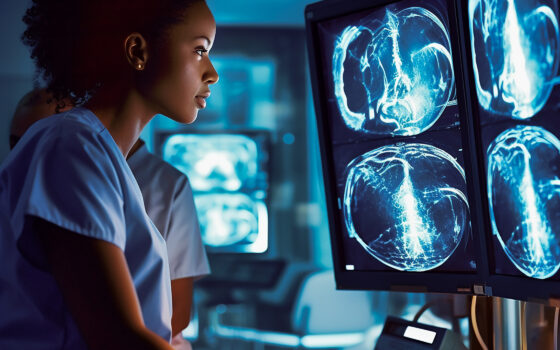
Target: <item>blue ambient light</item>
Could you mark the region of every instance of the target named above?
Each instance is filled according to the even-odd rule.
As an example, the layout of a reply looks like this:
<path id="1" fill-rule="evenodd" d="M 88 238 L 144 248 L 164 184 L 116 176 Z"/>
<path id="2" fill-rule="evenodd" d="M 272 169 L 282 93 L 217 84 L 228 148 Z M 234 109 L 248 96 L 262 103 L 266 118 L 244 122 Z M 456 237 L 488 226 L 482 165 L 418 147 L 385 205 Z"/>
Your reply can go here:
<path id="1" fill-rule="evenodd" d="M 530 126 L 517 126 L 500 134 L 488 148 L 488 194 L 493 232 L 497 237 L 508 257 L 522 273 L 528 276 L 540 279 L 548 278 L 555 274 L 560 266 L 560 188 L 560 142 L 554 135 L 540 127 Z"/>
<path id="2" fill-rule="evenodd" d="M 412 271 L 426 271 L 440 266 L 451 256 L 461 241 L 464 234 L 470 231 L 468 202 L 464 193 L 466 186 L 464 170 L 451 155 L 436 147 L 424 144 L 400 144 L 381 147 L 360 156 L 352 161 L 347 167 L 348 175 L 345 189 L 343 210 L 347 229 L 351 238 L 356 239 L 369 254 L 383 263 L 397 270 Z"/>
<path id="3" fill-rule="evenodd" d="M 549 6 L 541 5 L 543 1 L 527 0 L 522 1 L 508 0 L 469 0 L 469 12 L 471 47 L 476 88 L 480 106 L 491 113 L 517 119 L 529 119 L 542 109 L 549 97 L 556 80 L 555 75 L 558 68 L 559 32 L 557 16 Z"/>
<path id="4" fill-rule="evenodd" d="M 365 133 L 388 135 L 416 135 L 426 130 L 434 124 L 450 101 L 454 88 L 454 77 L 449 34 L 441 20 L 431 12 L 421 7 L 412 7 L 396 12 L 387 11 L 382 21 L 377 20 L 357 26 L 352 25 L 345 28 L 336 41 L 333 56 L 333 67 L 334 91 L 339 109 L 345 124 L 351 129 Z"/>

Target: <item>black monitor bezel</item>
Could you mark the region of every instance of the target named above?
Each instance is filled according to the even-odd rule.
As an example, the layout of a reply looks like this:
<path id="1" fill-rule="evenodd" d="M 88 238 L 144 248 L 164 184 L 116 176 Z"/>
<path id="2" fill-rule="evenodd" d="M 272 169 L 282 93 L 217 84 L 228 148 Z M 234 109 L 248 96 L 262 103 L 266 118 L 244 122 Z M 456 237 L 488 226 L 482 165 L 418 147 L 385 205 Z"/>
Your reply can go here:
<path id="1" fill-rule="evenodd" d="M 327 95 L 323 76 L 324 70 L 321 63 L 318 27 L 319 22 L 364 10 L 378 8 L 398 1 L 392 0 L 352 0 L 331 0 L 307 5 L 305 12 L 307 42 L 312 86 L 321 154 L 327 208 L 336 283 L 338 289 L 371 290 L 389 290 L 415 292 L 430 292 L 475 294 L 488 294 L 489 290 L 485 283 L 488 275 L 486 253 L 486 242 L 480 238 L 479 207 L 480 200 L 475 189 L 479 188 L 478 177 L 470 175 L 477 170 L 477 163 L 470 161 L 475 150 L 472 141 L 473 133 L 471 120 L 466 117 L 469 107 L 465 102 L 464 89 L 461 83 L 456 84 L 459 109 L 464 112 L 460 115 L 464 163 L 467 176 L 467 191 L 471 208 L 472 234 L 476 251 L 477 271 L 464 273 L 431 271 L 421 272 L 381 271 L 361 271 L 344 269 L 342 257 L 343 252 L 342 235 L 344 225 L 338 213 L 333 153 L 329 140 L 330 130 L 325 116 Z M 454 0 L 447 0 L 451 35 L 458 39 L 457 8 Z M 457 57 L 462 60 L 459 48 L 460 43 L 456 39 L 452 44 L 453 57 L 456 76 L 462 77 L 462 61 L 458 62 Z"/>
<path id="2" fill-rule="evenodd" d="M 482 210 L 480 224 L 486 240 L 486 253 L 488 257 L 488 272 L 487 283 L 492 289 L 491 295 L 519 300 L 537 302 L 552 305 L 560 305 L 560 281 L 550 280 L 542 280 L 523 276 L 503 275 L 495 273 L 495 260 L 493 248 L 493 237 L 487 193 L 487 183 L 485 169 L 485 161 L 486 153 L 483 147 L 480 124 L 480 117 L 476 89 L 473 83 L 474 75 L 472 61 L 468 10 L 468 0 L 457 0 L 459 31 L 462 36 L 461 56 L 463 57 L 463 80 L 465 84 L 466 99 L 472 120 L 476 150 L 474 159 L 479 170 L 478 177 L 480 197 L 479 208 Z"/>

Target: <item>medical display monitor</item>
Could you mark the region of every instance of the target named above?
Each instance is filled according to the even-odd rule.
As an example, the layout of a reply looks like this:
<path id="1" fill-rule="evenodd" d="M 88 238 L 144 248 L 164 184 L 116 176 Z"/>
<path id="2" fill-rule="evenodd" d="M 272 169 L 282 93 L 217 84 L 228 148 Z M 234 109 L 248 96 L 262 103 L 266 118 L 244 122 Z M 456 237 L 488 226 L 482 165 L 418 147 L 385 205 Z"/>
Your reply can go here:
<path id="1" fill-rule="evenodd" d="M 496 293 L 515 298 L 540 297 L 560 297 L 559 284 L 535 284 L 535 281 L 560 281 L 560 91 L 559 84 L 560 39 L 558 2 L 545 0 L 469 0 L 463 2 L 467 15 L 464 19 L 467 33 L 469 66 L 474 111 L 477 116 L 481 159 L 487 204 L 486 211 L 490 239 L 491 273 L 496 276 L 492 282 Z M 509 288 L 510 284 L 501 281 L 522 281 L 521 288 Z"/>
<path id="2" fill-rule="evenodd" d="M 343 288 L 374 289 L 410 288 L 428 291 L 469 292 L 476 279 L 479 260 L 478 236 L 472 229 L 469 199 L 469 153 L 464 144 L 465 117 L 456 84 L 461 75 L 457 73 L 455 59 L 457 39 L 453 2 L 444 0 L 404 1 L 325 1 L 309 6 L 306 11 L 310 61 L 327 197 L 337 284 Z M 461 276 L 460 281 L 452 279 L 455 274 Z"/>
<path id="3" fill-rule="evenodd" d="M 268 134 L 256 132 L 240 133 L 167 133 L 162 139 L 160 152 L 164 160 L 168 162 L 188 176 L 193 192 L 201 229 L 202 238 L 209 252 L 222 253 L 264 253 L 268 247 L 268 211 L 267 207 L 268 191 Z"/>

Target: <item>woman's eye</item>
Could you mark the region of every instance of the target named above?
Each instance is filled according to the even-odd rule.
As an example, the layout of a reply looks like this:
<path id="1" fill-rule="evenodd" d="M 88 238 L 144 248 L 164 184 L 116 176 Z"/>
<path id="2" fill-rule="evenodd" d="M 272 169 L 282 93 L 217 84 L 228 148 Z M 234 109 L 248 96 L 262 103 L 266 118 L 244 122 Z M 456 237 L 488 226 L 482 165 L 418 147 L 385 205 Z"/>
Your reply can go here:
<path id="1" fill-rule="evenodd" d="M 208 50 L 207 49 L 199 48 L 194 51 L 200 56 L 204 56 L 203 55 L 208 52 Z"/>

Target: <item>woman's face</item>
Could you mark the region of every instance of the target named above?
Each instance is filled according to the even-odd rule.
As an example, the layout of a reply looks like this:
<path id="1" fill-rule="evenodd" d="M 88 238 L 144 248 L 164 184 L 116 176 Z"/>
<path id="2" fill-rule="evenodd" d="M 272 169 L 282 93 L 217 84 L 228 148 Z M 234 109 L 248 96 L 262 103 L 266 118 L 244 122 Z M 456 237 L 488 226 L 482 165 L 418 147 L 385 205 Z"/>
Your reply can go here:
<path id="1" fill-rule="evenodd" d="M 169 28 L 165 42 L 158 46 L 160 50 L 150 53 L 144 73 L 149 75 L 149 83 L 146 87 L 146 92 L 149 102 L 157 113 L 161 113 L 178 122 L 185 123 L 190 123 L 194 122 L 200 109 L 205 108 L 207 99 L 210 95 L 209 85 L 218 82 L 218 75 L 211 62 L 208 55 L 214 41 L 216 30 L 215 22 L 212 14 L 204 1 L 197 1 L 189 7 L 183 21 Z"/>

